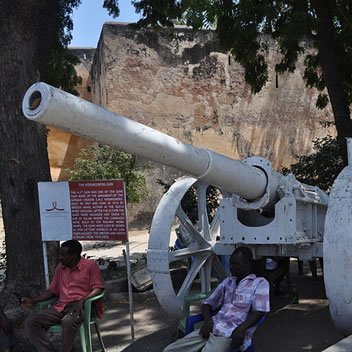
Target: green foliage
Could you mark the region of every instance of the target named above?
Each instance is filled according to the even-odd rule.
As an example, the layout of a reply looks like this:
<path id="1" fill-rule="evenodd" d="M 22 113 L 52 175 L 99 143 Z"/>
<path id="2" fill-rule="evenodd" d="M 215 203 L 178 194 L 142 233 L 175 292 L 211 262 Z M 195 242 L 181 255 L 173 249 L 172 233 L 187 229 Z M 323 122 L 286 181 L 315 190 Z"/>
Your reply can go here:
<path id="1" fill-rule="evenodd" d="M 89 148 L 82 150 L 75 162 L 73 169 L 68 170 L 71 180 L 86 180 L 109 179 L 124 179 L 126 184 L 127 200 L 131 203 L 135 203 L 139 202 L 146 197 L 147 193 L 146 182 L 144 177 L 140 170 L 136 165 L 136 157 L 128 153 L 122 152 L 110 146 L 93 146 Z"/>
<path id="2" fill-rule="evenodd" d="M 317 186 L 325 191 L 329 191 L 335 179 L 344 167 L 344 164 L 339 152 L 339 145 L 337 139 L 330 136 L 327 136 L 322 138 L 318 138 L 313 141 L 313 147 L 314 151 L 312 154 L 305 156 L 300 156 L 298 162 L 290 166 L 290 168 L 283 168 L 282 171 L 285 174 L 292 172 L 299 181 L 308 184 Z"/>
<path id="3" fill-rule="evenodd" d="M 120 12 L 119 9 L 119 7 L 118 0 L 104 0 L 103 7 L 104 8 L 108 10 L 109 15 L 110 15 L 114 18 L 118 17 Z"/>
<path id="4" fill-rule="evenodd" d="M 173 26 L 172 20 L 177 18 L 181 16 L 182 14 L 178 1 L 170 0 L 131 0 L 132 4 L 135 6 L 136 12 L 142 14 L 142 19 L 137 23 L 141 26 L 151 26 L 156 27 L 160 26 L 167 27 Z"/>
<path id="5" fill-rule="evenodd" d="M 79 59 L 74 55 L 66 47 L 59 46 L 51 52 L 49 61 L 45 69 L 42 74 L 43 76 L 43 81 L 47 82 L 55 87 L 59 87 L 63 90 L 72 94 L 77 95 L 79 94 L 75 88 L 77 85 L 82 83 L 81 77 L 77 75 L 76 71 L 74 66 L 79 63 Z"/>
<path id="6" fill-rule="evenodd" d="M 215 212 L 218 207 L 220 198 L 220 194 L 219 190 L 215 187 L 210 185 L 207 189 L 206 193 L 206 197 L 207 211 L 209 220 L 210 222 L 213 216 L 214 216 Z M 181 201 L 181 206 L 183 210 L 184 210 L 186 214 L 192 211 L 193 208 L 197 207 L 197 201 L 198 197 L 196 188 L 194 187 L 189 188 Z M 157 178 L 156 182 L 164 188 L 165 194 L 171 186 L 171 184 Z"/>
<path id="7" fill-rule="evenodd" d="M 81 83 L 81 77 L 78 77 L 74 67 L 80 60 L 68 50 L 68 46 L 72 39 L 72 33 L 73 25 L 72 16 L 73 10 L 81 4 L 82 0 L 59 0 L 59 26 L 55 44 L 49 56 L 49 61 L 42 70 L 42 80 L 56 87 L 58 87 L 72 94 L 79 95 L 75 88 L 76 85 Z M 104 0 L 103 7 L 107 9 L 109 14 L 116 18 L 119 14 L 118 0 Z M 85 0 L 89 2 L 93 0 Z"/>

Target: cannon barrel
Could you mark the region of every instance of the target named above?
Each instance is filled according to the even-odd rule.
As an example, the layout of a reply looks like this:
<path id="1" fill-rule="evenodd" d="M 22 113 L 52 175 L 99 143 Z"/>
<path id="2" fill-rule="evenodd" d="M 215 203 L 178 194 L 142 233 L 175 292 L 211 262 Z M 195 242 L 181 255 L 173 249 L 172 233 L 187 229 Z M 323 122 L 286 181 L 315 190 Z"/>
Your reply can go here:
<path id="1" fill-rule="evenodd" d="M 257 199 L 265 194 L 269 176 L 262 169 L 248 165 L 241 161 L 231 159 L 218 153 L 184 143 L 170 136 L 127 118 L 121 116 L 99 106 L 84 100 L 44 83 L 39 82 L 32 85 L 25 94 L 22 105 L 24 115 L 30 120 L 62 129 L 77 135 L 91 139 L 101 143 L 114 146 L 121 150 L 135 154 L 178 169 L 185 173 L 193 176 L 206 183 L 211 184 L 225 191 L 235 194 L 249 201 Z M 276 190 L 276 185 L 269 193 L 274 194 Z"/>

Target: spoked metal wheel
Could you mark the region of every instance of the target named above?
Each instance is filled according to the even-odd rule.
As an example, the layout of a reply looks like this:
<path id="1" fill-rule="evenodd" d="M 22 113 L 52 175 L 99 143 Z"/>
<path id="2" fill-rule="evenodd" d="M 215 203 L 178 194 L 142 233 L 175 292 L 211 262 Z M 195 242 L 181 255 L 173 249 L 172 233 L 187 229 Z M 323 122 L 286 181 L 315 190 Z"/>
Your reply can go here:
<path id="1" fill-rule="evenodd" d="M 212 250 L 219 232 L 220 222 L 220 206 L 213 215 L 210 223 L 206 203 L 206 192 L 209 185 L 199 182 L 193 177 L 183 177 L 176 182 L 163 197 L 155 213 L 151 228 L 147 256 L 148 268 L 152 276 L 154 289 L 160 304 L 167 313 L 176 317 L 181 317 L 184 296 L 189 292 L 195 279 L 199 273 L 202 292 L 210 291 L 212 271 L 217 272 L 217 276 L 222 278 L 226 276 L 225 271 L 218 258 Z M 170 251 L 170 238 L 175 222 L 175 216 L 184 227 L 192 238 L 192 242 L 186 248 Z M 194 225 L 181 206 L 181 201 L 188 189 L 193 186 L 196 190 L 198 214 L 198 223 Z M 170 268 L 174 263 L 188 260 L 190 264 L 187 274 L 180 288 L 176 292 L 173 285 L 170 274 Z"/>

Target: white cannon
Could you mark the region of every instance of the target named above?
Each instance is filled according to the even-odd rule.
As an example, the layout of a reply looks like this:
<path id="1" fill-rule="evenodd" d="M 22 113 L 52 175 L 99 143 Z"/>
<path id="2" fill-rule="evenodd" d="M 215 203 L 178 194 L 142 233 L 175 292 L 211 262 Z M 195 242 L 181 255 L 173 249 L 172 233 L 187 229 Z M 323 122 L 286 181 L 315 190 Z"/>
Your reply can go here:
<path id="1" fill-rule="evenodd" d="M 335 182 L 328 207 L 328 196 L 318 188 L 299 183 L 292 174 L 285 176 L 273 171 L 270 162 L 264 158 L 254 157 L 241 161 L 234 160 L 217 153 L 183 143 L 172 137 L 43 83 L 36 83 L 29 88 L 23 100 L 23 112 L 28 119 L 62 129 L 155 161 L 170 166 L 176 167 L 187 175 L 176 182 L 163 197 L 155 213 L 152 223 L 147 255 L 148 267 L 153 279 L 154 289 L 160 303 L 166 312 L 177 317 L 181 316 L 183 299 L 190 289 L 198 273 L 203 291 L 209 291 L 212 271 L 225 275 L 217 255 L 230 254 L 238 243 L 248 245 L 256 256 L 295 256 L 305 261 L 324 256 L 324 277 L 332 317 L 338 329 L 346 333 L 352 333 L 352 236 L 351 232 L 352 210 L 352 188 L 350 184 L 352 168 L 347 167 Z M 170 251 L 170 237 L 176 218 L 187 231 L 192 240 L 186 248 Z M 175 291 L 170 275 L 170 264 L 192 257 L 192 261 L 187 274 L 179 290 Z M 180 204 L 189 187 L 195 187 L 197 194 L 198 222 L 194 225 Z M 217 186 L 220 195 L 218 208 L 210 218 L 206 204 L 206 191 L 209 185 Z"/>

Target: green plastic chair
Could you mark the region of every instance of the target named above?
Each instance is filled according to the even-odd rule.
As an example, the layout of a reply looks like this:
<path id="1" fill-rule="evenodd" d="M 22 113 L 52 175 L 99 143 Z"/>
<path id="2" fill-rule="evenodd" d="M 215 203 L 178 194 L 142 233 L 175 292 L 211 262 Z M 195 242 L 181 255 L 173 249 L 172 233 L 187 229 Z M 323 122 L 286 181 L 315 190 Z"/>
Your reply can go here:
<path id="1" fill-rule="evenodd" d="M 91 331 L 91 325 L 94 325 L 97 333 L 98 339 L 100 343 L 103 352 L 107 352 L 106 351 L 101 335 L 98 322 L 95 316 L 92 316 L 92 302 L 104 298 L 105 289 L 101 294 L 88 299 L 84 303 L 84 320 L 79 328 L 79 334 L 81 345 L 82 352 L 92 352 Z M 59 298 L 55 297 L 48 300 L 40 302 L 36 304 L 36 311 L 40 312 L 50 307 L 55 304 Z M 62 333 L 62 326 L 58 324 L 51 327 L 47 332 L 54 333 Z"/>
<path id="2" fill-rule="evenodd" d="M 186 329 L 186 321 L 187 319 L 190 315 L 190 307 L 192 303 L 197 301 L 201 301 L 209 297 L 212 292 L 213 291 L 208 291 L 210 292 L 203 292 L 193 293 L 185 296 L 184 298 L 183 311 L 183 315 L 179 322 L 178 329 L 179 327 L 179 335 L 185 335 Z M 198 326 L 195 327 L 198 328 Z"/>

